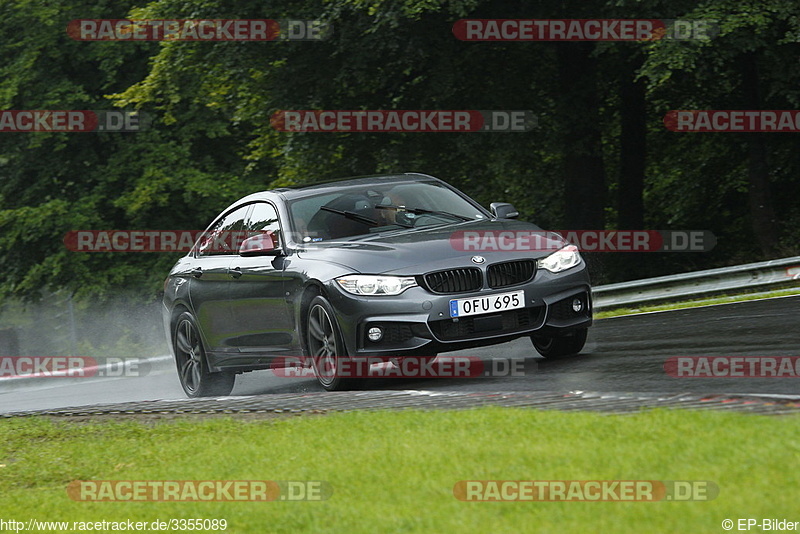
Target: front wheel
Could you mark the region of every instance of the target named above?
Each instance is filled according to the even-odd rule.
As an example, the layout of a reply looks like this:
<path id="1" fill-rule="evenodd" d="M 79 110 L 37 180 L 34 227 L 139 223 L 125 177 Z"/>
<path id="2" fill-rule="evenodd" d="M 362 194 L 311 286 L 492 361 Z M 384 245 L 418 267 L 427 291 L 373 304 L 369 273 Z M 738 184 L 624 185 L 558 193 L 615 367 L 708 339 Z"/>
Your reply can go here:
<path id="1" fill-rule="evenodd" d="M 320 384 L 328 391 L 333 391 L 351 389 L 355 384 L 356 380 L 351 377 L 344 376 L 348 371 L 349 367 L 344 364 L 348 361 L 347 353 L 332 306 L 324 296 L 317 296 L 310 303 L 306 320 L 307 346 L 315 374 Z"/>
<path id="2" fill-rule="evenodd" d="M 574 329 L 568 335 L 562 336 L 542 336 L 532 335 L 531 340 L 536 350 L 545 358 L 556 358 L 578 354 L 583 348 L 587 338 L 588 328 Z"/>
<path id="3" fill-rule="evenodd" d="M 175 324 L 173 339 L 178 375 L 182 386 L 187 396 L 191 398 L 214 396 L 228 396 L 233 389 L 235 381 L 235 374 L 228 372 L 211 373 L 208 366 L 206 355 L 196 322 L 192 314 L 184 311 L 179 317 Z"/>

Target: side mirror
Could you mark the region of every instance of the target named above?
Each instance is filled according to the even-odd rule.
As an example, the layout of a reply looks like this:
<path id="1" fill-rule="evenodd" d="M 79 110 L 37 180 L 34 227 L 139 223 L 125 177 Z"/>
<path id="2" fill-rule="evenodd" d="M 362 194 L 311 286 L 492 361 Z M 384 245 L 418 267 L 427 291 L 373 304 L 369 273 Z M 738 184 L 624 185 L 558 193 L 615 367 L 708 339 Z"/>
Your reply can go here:
<path id="1" fill-rule="evenodd" d="M 490 206 L 492 212 L 495 218 L 502 219 L 513 219 L 519 217 L 519 212 L 515 209 L 513 205 L 509 203 L 499 202 L 493 202 Z"/>
<path id="2" fill-rule="evenodd" d="M 245 239 L 242 243 L 239 250 L 239 255 L 246 257 L 257 256 L 273 256 L 281 254 L 278 245 L 278 239 L 276 234 L 271 231 L 267 231 L 261 234 Z"/>

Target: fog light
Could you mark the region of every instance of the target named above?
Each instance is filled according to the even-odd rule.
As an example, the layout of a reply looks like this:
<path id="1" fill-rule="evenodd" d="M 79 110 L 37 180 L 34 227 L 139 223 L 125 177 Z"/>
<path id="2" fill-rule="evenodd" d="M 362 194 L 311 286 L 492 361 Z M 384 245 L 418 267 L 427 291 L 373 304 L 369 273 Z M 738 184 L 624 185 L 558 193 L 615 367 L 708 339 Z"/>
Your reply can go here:
<path id="1" fill-rule="evenodd" d="M 381 340 L 383 336 L 382 328 L 376 327 L 371 327 L 368 331 L 368 336 L 369 340 L 373 342 L 377 342 Z"/>
<path id="2" fill-rule="evenodd" d="M 582 299 L 577 298 L 573 300 L 572 304 L 572 308 L 575 313 L 576 313 L 580 312 L 583 308 L 583 304 L 581 300 Z"/>

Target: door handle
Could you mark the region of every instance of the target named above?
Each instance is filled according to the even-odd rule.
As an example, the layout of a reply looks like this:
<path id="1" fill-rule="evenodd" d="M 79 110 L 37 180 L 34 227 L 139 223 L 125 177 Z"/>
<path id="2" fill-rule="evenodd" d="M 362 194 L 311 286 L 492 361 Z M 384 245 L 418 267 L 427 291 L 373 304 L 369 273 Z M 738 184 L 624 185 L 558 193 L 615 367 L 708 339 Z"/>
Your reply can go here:
<path id="1" fill-rule="evenodd" d="M 190 271 L 191 276 L 195 277 L 196 278 L 200 278 L 202 275 L 202 269 L 198 267 Z"/>
<path id="2" fill-rule="evenodd" d="M 232 269 L 229 268 L 227 272 L 232 278 L 237 279 L 242 276 L 242 272 L 240 267 L 236 267 Z"/>

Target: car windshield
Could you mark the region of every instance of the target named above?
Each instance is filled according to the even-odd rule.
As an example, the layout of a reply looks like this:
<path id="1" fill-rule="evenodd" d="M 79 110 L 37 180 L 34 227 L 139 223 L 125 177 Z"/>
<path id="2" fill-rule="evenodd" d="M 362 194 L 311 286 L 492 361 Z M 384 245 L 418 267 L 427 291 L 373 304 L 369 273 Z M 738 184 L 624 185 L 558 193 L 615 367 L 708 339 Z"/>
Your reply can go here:
<path id="1" fill-rule="evenodd" d="M 289 202 L 289 210 L 299 242 L 315 242 L 369 235 L 381 232 L 423 227 L 486 218 L 485 214 L 473 204 L 452 190 L 438 183 L 433 182 L 371 184 L 343 187 L 335 191 L 302 198 Z"/>

